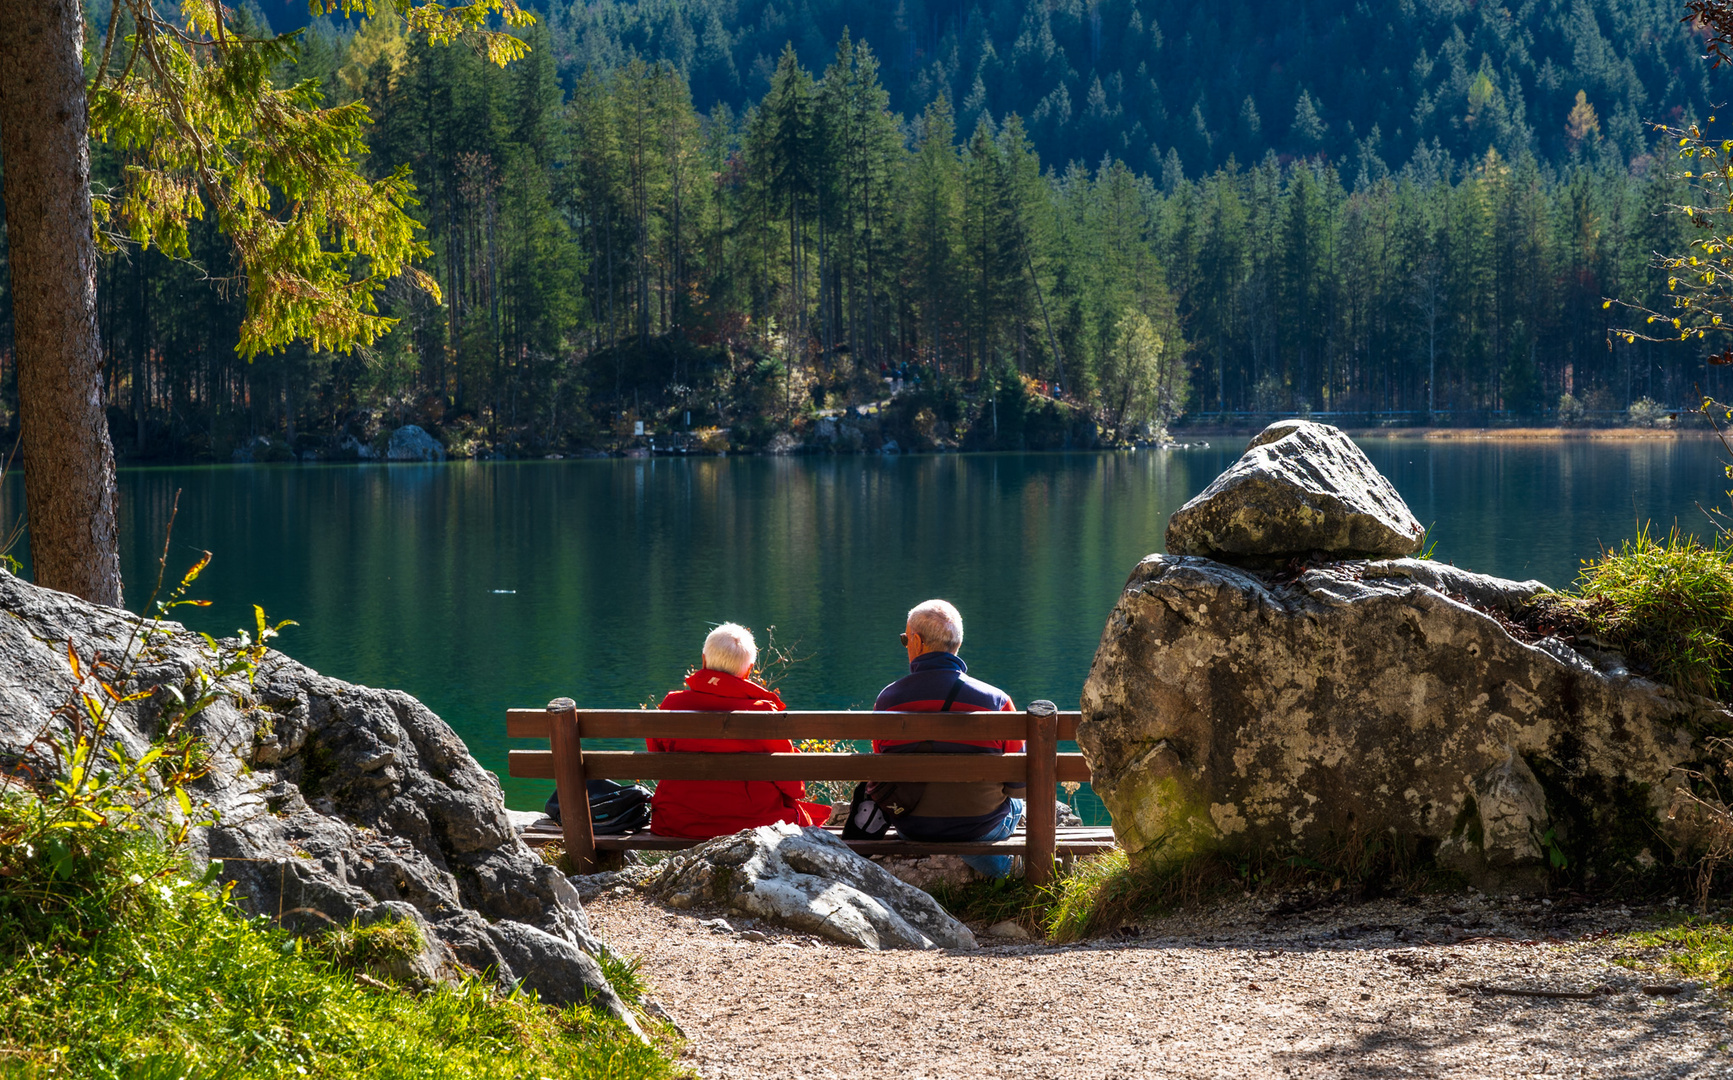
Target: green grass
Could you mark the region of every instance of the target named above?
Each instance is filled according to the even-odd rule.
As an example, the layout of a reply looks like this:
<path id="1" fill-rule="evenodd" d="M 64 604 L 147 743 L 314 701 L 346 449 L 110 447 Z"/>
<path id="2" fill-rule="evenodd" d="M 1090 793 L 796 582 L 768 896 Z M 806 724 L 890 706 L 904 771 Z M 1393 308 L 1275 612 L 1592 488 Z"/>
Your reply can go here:
<path id="1" fill-rule="evenodd" d="M 1700 980 L 1724 992 L 1733 992 L 1733 923 L 1707 921 L 1692 917 L 1675 926 L 1653 931 L 1638 932 L 1625 937 L 1625 943 L 1641 948 L 1666 950 L 1660 960 L 1668 967 L 1687 977 Z"/>
<path id="2" fill-rule="evenodd" d="M 1327 858 L 1316 859 L 1281 853 L 1212 853 L 1177 862 L 1133 864 L 1124 850 L 1116 849 L 1075 862 L 1048 887 L 1034 887 L 1019 879 L 980 881 L 960 886 L 938 886 L 933 894 L 945 908 L 965 921 L 1016 921 L 1056 942 L 1069 942 L 1107 935 L 1186 908 L 1241 895 L 1270 896 L 1305 891 L 1363 896 L 1428 893 L 1460 887 L 1460 882 L 1417 856 L 1413 846 L 1379 840 L 1342 845 Z"/>
<path id="3" fill-rule="evenodd" d="M 186 878 L 176 855 L 148 834 L 92 828 L 51 838 L 66 849 L 51 851 L 41 837 L 0 854 L 0 1076 L 199 1080 L 205 1078 L 367 1077 L 371 1080 L 570 1077 L 661 1078 L 682 1075 L 665 1054 L 669 1037 L 659 1032 L 662 1048 L 646 1046 L 603 1010 L 546 1007 L 529 995 L 499 996 L 479 978 L 415 989 L 387 984 L 367 986 L 353 972 L 419 949 L 415 928 L 391 923 L 342 928 L 318 938 L 299 939 L 263 920 L 245 919 L 214 885 Z M 609 962 L 608 972 L 628 995 L 639 990 L 635 964 Z M 0 803 L 0 833 L 25 802 L 10 796 Z"/>
<path id="4" fill-rule="evenodd" d="M 1724 537 L 1705 544 L 1675 528 L 1663 539 L 1654 539 L 1646 528 L 1634 539 L 1623 542 L 1619 549 L 1585 562 L 1572 592 L 1543 596 L 1537 603 L 1562 622 L 1561 630 L 1597 637 L 1621 651 L 1638 670 L 1677 688 L 1722 700 L 1733 699 L 1733 542 Z"/>

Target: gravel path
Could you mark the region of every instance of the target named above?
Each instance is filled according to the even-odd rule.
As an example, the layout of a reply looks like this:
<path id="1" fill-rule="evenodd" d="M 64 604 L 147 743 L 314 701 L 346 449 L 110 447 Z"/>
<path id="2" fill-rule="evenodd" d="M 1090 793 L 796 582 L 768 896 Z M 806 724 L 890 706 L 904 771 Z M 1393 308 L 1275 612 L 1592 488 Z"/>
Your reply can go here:
<path id="1" fill-rule="evenodd" d="M 1642 914 L 1614 906 L 1571 911 L 1533 901 L 1464 898 L 1317 906 L 1247 901 L 1125 930 L 1121 938 L 1077 946 L 991 945 L 972 952 L 866 952 L 744 921 L 725 933 L 700 924 L 719 913 L 678 913 L 618 891 L 588 905 L 592 920 L 615 949 L 640 958 L 651 990 L 690 1039 L 689 1060 L 705 1080 L 988 1078 L 1043 1080 L 1206 1077 L 1733 1077 L 1733 1013 L 1719 995 L 1669 975 L 1605 935 L 1648 925 Z M 1482 992 L 1482 986 L 1596 993 L 1588 999 L 1522 997 Z M 1679 993 L 1647 994 L 1642 987 L 1665 983 Z"/>

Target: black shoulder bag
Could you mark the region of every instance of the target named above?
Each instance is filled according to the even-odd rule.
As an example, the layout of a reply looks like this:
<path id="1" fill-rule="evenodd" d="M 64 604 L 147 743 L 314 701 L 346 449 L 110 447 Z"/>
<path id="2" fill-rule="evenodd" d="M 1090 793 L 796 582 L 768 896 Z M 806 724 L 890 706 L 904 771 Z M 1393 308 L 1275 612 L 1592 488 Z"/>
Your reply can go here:
<path id="1" fill-rule="evenodd" d="M 926 782 L 865 782 L 858 784 L 853 793 L 843 833 L 843 839 L 878 839 L 885 835 L 891 823 L 907 816 L 918 806 L 925 792 Z M 962 676 L 959 672 L 940 711 L 949 713 L 961 688 Z"/>

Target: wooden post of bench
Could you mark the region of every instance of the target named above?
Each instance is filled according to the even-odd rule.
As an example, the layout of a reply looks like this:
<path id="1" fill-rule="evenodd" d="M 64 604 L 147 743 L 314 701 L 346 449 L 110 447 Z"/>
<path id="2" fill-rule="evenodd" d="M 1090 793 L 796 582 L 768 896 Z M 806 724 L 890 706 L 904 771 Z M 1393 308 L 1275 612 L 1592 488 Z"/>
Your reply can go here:
<path id="1" fill-rule="evenodd" d="M 1033 885 L 1047 885 L 1051 879 L 1056 842 L 1057 730 L 1057 708 L 1051 701 L 1039 700 L 1030 703 L 1026 712 L 1027 722 L 1026 755 L 1027 768 L 1026 811 L 1026 880 Z"/>
<path id="2" fill-rule="evenodd" d="M 546 706 L 550 714 L 549 733 L 566 855 L 573 874 L 587 874 L 595 871 L 597 860 L 581 746 L 581 734 L 577 719 L 575 702 L 569 698 L 556 698 Z"/>

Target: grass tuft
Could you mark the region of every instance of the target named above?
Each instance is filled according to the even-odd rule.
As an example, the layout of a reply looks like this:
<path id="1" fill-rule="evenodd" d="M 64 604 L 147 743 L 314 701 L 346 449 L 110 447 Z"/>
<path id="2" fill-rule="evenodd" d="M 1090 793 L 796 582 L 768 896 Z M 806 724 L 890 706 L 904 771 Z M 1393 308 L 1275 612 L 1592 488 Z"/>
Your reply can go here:
<path id="1" fill-rule="evenodd" d="M 419 930 L 413 923 L 387 919 L 365 926 L 353 921 L 348 927 L 337 927 L 313 939 L 320 951 L 324 952 L 334 966 L 347 971 L 367 971 L 387 967 L 396 962 L 414 958 L 424 949 L 425 943 Z"/>
<path id="2" fill-rule="evenodd" d="M 1674 527 L 1663 539 L 1655 539 L 1646 526 L 1637 537 L 1583 565 L 1573 592 L 1544 595 L 1538 602 L 1569 633 L 1598 638 L 1619 650 L 1636 669 L 1681 690 L 1723 700 L 1733 699 L 1733 540 L 1723 536 L 1706 544 Z"/>

